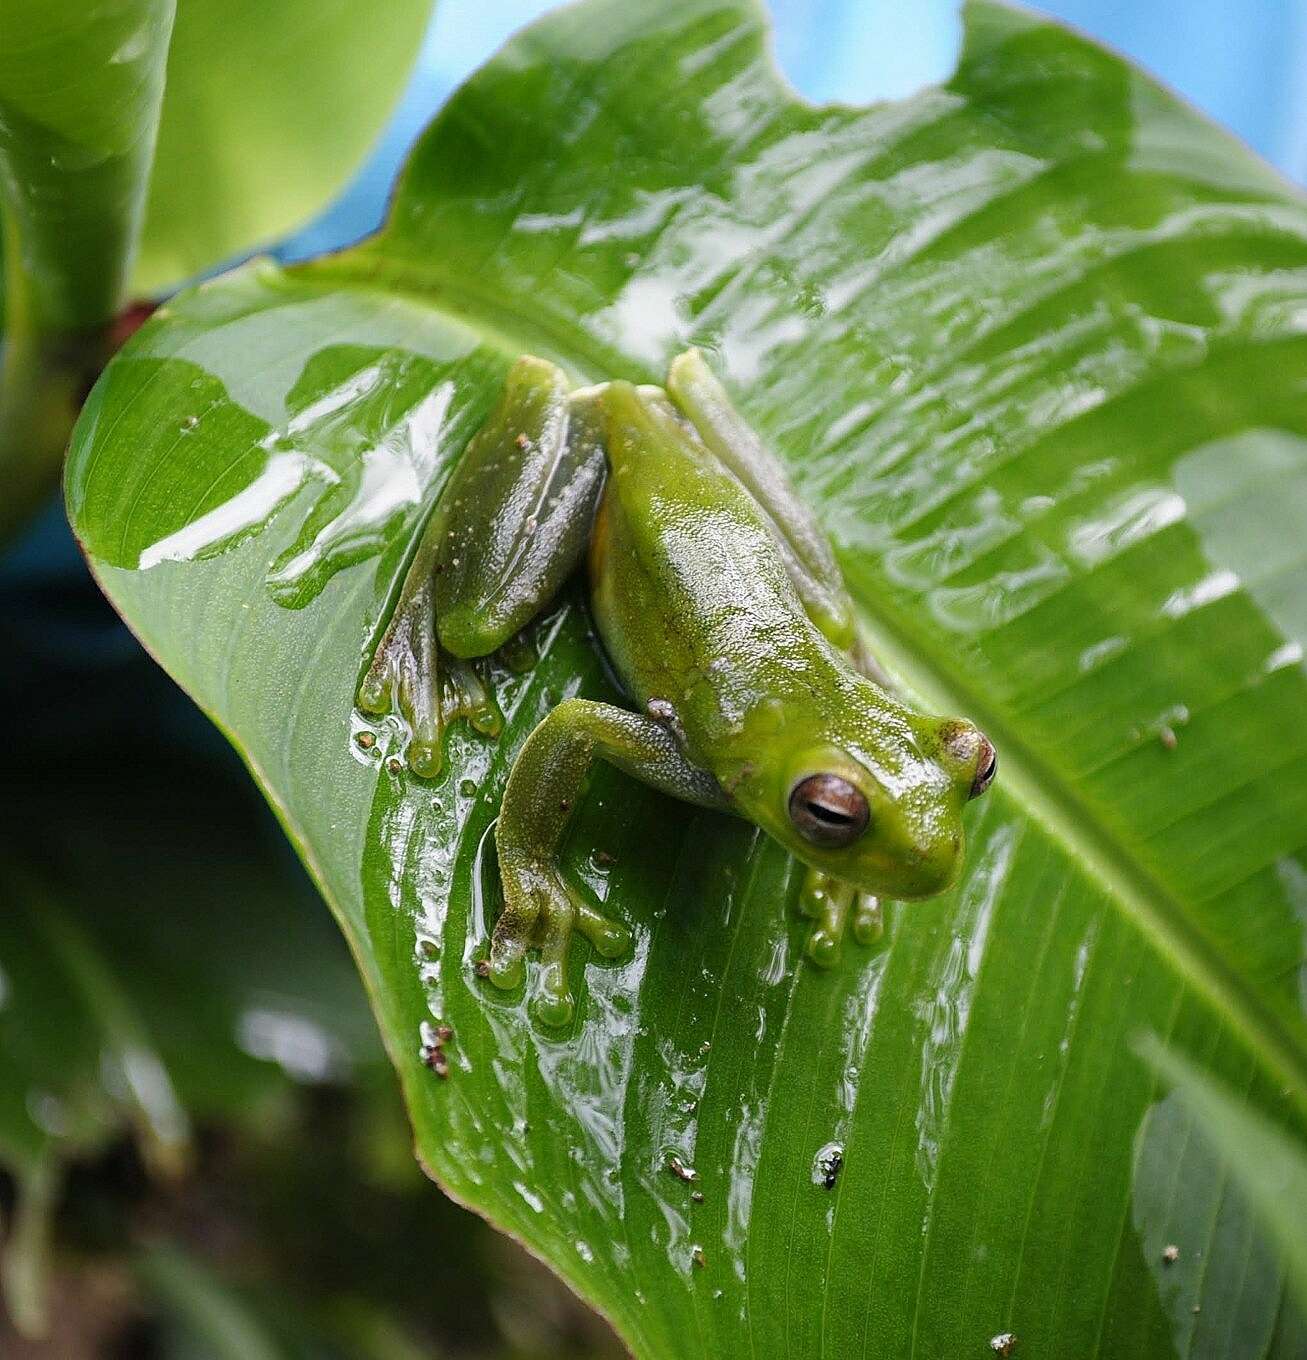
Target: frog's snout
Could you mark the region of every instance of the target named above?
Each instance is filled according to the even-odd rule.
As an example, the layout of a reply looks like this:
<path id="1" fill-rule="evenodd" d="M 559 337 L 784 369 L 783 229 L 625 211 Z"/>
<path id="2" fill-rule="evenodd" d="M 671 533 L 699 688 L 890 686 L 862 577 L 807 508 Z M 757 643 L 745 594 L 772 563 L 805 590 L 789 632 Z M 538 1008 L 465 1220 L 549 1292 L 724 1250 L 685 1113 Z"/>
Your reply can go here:
<path id="1" fill-rule="evenodd" d="M 906 882 L 904 895 L 919 898 L 933 897 L 948 890 L 956 882 L 963 860 L 963 839 L 961 828 L 918 840 L 902 856 Z"/>

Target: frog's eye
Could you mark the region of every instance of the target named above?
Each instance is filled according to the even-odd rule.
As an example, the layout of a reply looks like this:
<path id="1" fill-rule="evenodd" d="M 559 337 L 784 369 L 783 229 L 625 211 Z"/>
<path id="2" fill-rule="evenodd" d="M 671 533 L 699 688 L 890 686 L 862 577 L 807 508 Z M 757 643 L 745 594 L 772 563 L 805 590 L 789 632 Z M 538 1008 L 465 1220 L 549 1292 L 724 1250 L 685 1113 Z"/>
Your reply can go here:
<path id="1" fill-rule="evenodd" d="M 968 796 L 973 799 L 983 794 L 992 782 L 997 770 L 997 754 L 991 742 L 982 735 L 980 739 L 976 771 Z"/>
<path id="2" fill-rule="evenodd" d="M 829 848 L 847 847 L 864 833 L 869 823 L 870 813 L 865 796 L 852 784 L 837 775 L 822 773 L 808 776 L 795 785 L 789 800 L 789 815 L 793 824 L 803 838 L 814 845 Z"/>

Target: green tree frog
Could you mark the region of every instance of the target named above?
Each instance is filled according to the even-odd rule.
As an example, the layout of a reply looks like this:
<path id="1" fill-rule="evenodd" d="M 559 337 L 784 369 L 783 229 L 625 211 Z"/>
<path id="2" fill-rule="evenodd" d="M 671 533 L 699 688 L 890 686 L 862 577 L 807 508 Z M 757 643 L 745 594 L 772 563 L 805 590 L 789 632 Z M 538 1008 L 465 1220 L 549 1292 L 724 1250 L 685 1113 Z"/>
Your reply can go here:
<path id="1" fill-rule="evenodd" d="M 946 890 L 958 873 L 963 847 L 962 808 L 994 778 L 995 748 L 972 723 L 915 713 L 887 688 L 859 644 L 852 603 L 824 533 L 697 350 L 674 359 L 664 388 L 617 381 L 572 390 L 558 366 L 528 355 L 514 364 L 498 405 L 470 442 L 437 502 L 358 695 L 362 709 L 381 713 L 397 701 L 413 729 L 407 759 L 419 776 L 440 769 L 442 722 L 460 712 L 491 733 L 498 714 L 467 662 L 502 647 L 546 604 L 585 555 L 597 631 L 633 707 L 570 698 L 554 707 L 523 744 L 509 777 L 495 833 L 505 901 L 480 971 L 497 987 L 518 985 L 528 951 L 539 950 L 531 1003 L 538 1022 L 563 1026 L 574 1013 L 566 966 L 570 938 L 578 930 L 603 957 L 618 957 L 630 947 L 627 928 L 603 916 L 561 873 L 557 856 L 591 762 L 601 759 L 672 796 L 752 820 L 809 866 L 800 906 L 814 921 L 807 948 L 816 963 L 834 962 L 846 927 L 864 942 L 878 934 L 879 898 L 920 899 Z"/>

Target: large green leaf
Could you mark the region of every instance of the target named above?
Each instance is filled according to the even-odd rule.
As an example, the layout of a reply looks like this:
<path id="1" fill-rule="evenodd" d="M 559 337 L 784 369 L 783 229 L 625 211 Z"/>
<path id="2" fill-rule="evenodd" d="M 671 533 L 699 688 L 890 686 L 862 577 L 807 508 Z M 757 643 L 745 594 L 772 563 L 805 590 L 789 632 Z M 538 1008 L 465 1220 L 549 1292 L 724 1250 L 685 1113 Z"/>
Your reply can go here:
<path id="1" fill-rule="evenodd" d="M 1214 1264 L 1182 1297 L 1151 1240 L 1180 1186 L 1165 1155 L 1135 1156 L 1159 1093 L 1132 1040 L 1152 1030 L 1300 1138 L 1307 1053 L 1299 998 L 1307 875 L 1307 590 L 1307 208 L 1243 148 L 1118 60 L 1059 28 L 987 0 L 970 5 L 961 67 L 948 85 L 872 109 L 806 107 L 778 81 L 751 0 L 589 1 L 528 30 L 456 96 L 415 151 L 383 234 L 351 253 L 293 271 L 258 264 L 172 302 L 107 372 L 84 412 L 67 480 L 71 514 L 99 580 L 131 625 L 243 752 L 352 942 L 406 1094 L 423 1160 L 444 1185 L 550 1260 L 645 1356 L 970 1356 L 1011 1330 L 1024 1356 L 1293 1355 L 1303 1340 L 1275 1258 L 1222 1231 L 1220 1184 L 1186 1248 Z M 570 837 L 572 870 L 636 932 L 627 962 L 573 959 L 585 1000 L 570 1034 L 533 1032 L 520 998 L 491 995 L 472 973 L 496 900 L 489 831 L 514 749 L 561 694 L 609 692 L 576 594 L 534 629 L 541 660 L 526 676 L 498 675 L 510 720 L 498 744 L 456 730 L 447 777 L 429 784 L 404 772 L 400 722 L 364 722 L 351 696 L 427 506 L 518 353 L 544 353 L 584 378 L 658 378 L 673 352 L 702 344 L 830 526 L 877 653 L 925 701 L 979 719 L 1003 753 L 998 786 L 970 813 L 968 871 L 945 899 L 891 910 L 886 945 L 823 974 L 801 963 L 796 866 L 750 827 L 671 803 L 601 769 Z M 445 1081 L 420 1060 L 433 1024 L 453 1026 Z"/>
<path id="2" fill-rule="evenodd" d="M 435 0 L 275 0 L 178 0 L 158 142 L 134 287 L 145 293 L 160 292 L 237 255 L 268 244 L 311 218 L 343 189 L 384 126 L 412 70 Z"/>

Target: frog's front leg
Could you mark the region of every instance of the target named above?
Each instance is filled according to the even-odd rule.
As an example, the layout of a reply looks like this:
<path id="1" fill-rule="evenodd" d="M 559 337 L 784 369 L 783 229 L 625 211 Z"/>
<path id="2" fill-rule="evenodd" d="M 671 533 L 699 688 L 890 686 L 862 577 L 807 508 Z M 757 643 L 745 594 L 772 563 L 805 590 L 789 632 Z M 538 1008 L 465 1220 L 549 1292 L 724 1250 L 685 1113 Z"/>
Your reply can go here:
<path id="1" fill-rule="evenodd" d="M 670 724 L 602 703 L 571 698 L 552 710 L 529 736 L 514 764 L 503 799 L 495 833 L 505 905 L 493 932 L 489 958 L 479 970 L 498 987 L 511 988 L 521 981 L 526 953 L 538 948 L 542 963 L 534 984 L 533 1009 L 540 1022 L 554 1027 L 568 1023 L 575 1007 L 567 979 L 568 948 L 573 931 L 578 929 L 605 958 L 619 957 L 629 949 L 629 932 L 594 909 L 564 877 L 558 865 L 559 851 L 570 816 L 595 757 L 603 759 L 650 785 L 682 800 L 724 809 L 729 802 L 714 778 L 688 761 Z"/>
<path id="2" fill-rule="evenodd" d="M 806 947 L 809 959 L 824 967 L 834 966 L 839 961 L 843 936 L 847 927 L 859 943 L 865 945 L 875 943 L 883 934 L 883 917 L 879 901 L 874 895 L 858 890 L 848 883 L 815 868 L 808 868 L 799 897 L 800 912 L 814 921 Z"/>

